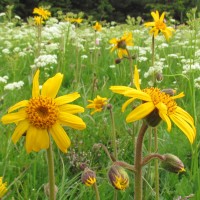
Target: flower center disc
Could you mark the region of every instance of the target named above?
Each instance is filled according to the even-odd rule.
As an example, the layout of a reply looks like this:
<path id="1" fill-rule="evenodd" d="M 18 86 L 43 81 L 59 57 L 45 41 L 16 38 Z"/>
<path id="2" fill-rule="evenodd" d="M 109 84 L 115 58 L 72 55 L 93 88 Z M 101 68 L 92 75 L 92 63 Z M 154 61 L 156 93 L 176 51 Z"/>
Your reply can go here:
<path id="1" fill-rule="evenodd" d="M 28 105 L 26 109 L 27 117 L 30 123 L 37 128 L 46 129 L 50 128 L 51 126 L 55 124 L 58 118 L 58 113 L 59 115 L 58 108 L 52 98 L 44 97 L 37 97 L 35 98 L 30 99 Z"/>
<path id="2" fill-rule="evenodd" d="M 162 103 L 166 105 L 167 109 L 168 115 L 173 114 L 177 107 L 177 105 L 175 101 L 171 98 L 169 94 L 167 94 L 164 92 L 160 91 L 160 89 L 152 87 L 151 88 L 147 88 L 143 90 L 146 93 L 150 95 L 153 102 L 155 106 L 159 103 Z"/>
<path id="3" fill-rule="evenodd" d="M 161 30 L 162 28 L 162 30 L 166 28 L 166 24 L 160 21 L 157 21 L 155 24 L 156 28 Z"/>

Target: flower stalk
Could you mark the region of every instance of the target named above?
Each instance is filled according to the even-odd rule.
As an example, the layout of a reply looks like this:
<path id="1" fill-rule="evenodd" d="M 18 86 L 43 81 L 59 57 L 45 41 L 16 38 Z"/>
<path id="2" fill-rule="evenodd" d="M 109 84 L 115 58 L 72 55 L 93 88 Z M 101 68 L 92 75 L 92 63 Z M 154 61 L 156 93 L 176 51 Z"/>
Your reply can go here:
<path id="1" fill-rule="evenodd" d="M 144 120 L 143 123 L 137 138 L 135 152 L 135 157 L 134 164 L 135 168 L 134 191 L 134 200 L 142 200 L 142 149 L 143 139 L 146 131 L 148 127 L 148 126 Z"/>
<path id="2" fill-rule="evenodd" d="M 55 182 L 54 169 L 54 165 L 53 154 L 51 140 L 49 143 L 49 148 L 47 150 L 47 158 L 48 168 L 49 184 L 49 200 L 56 200 L 55 187 Z"/>
<path id="3" fill-rule="evenodd" d="M 95 190 L 96 200 L 100 200 L 100 197 L 98 187 L 96 182 L 93 184 L 94 192 Z"/>

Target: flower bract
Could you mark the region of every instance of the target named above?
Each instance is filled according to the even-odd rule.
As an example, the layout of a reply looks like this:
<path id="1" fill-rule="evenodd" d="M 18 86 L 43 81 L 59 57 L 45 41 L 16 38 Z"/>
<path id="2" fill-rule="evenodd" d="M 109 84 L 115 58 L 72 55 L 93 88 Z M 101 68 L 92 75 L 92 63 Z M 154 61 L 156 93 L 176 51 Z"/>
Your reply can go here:
<path id="1" fill-rule="evenodd" d="M 119 94 L 123 94 L 124 96 L 131 97 L 122 105 L 122 111 L 124 111 L 127 106 L 135 100 L 138 99 L 142 100 L 142 104 L 138 106 L 129 113 L 126 119 L 127 122 L 133 122 L 147 117 L 153 112 L 157 113 L 158 117 L 165 121 L 167 125 L 167 130 L 170 131 L 172 126 L 171 121 L 173 121 L 182 131 L 187 137 L 192 144 L 194 140 L 196 135 L 196 129 L 194 125 L 194 121 L 190 114 L 180 107 L 179 107 L 175 101 L 175 99 L 180 98 L 184 96 L 183 92 L 175 96 L 171 96 L 168 94 L 155 87 L 148 88 L 141 90 L 139 80 L 139 74 L 136 65 L 135 67 L 134 78 L 134 82 L 136 89 L 130 87 L 122 86 L 111 86 L 110 89 L 114 92 Z"/>
<path id="2" fill-rule="evenodd" d="M 58 97 L 56 97 L 57 94 L 62 82 L 63 76 L 61 73 L 57 73 L 54 77 L 48 79 L 43 85 L 40 92 L 39 85 L 39 71 L 38 69 L 33 79 L 32 98 L 28 100 L 24 100 L 17 103 L 13 106 L 9 108 L 8 113 L 2 117 L 1 121 L 5 124 L 14 123 L 17 125 L 14 132 L 12 136 L 12 140 L 15 144 L 24 134 L 26 139 L 25 146 L 28 153 L 32 151 L 38 152 L 42 149 L 49 149 L 50 136 L 52 137 L 59 148 L 62 152 L 66 152 L 71 143 L 69 138 L 62 126 L 67 126 L 76 129 L 81 130 L 85 128 L 86 126 L 82 119 L 74 114 L 84 112 L 84 108 L 75 104 L 69 104 L 81 96 L 76 92 Z M 16 112 L 12 111 L 19 110 Z"/>

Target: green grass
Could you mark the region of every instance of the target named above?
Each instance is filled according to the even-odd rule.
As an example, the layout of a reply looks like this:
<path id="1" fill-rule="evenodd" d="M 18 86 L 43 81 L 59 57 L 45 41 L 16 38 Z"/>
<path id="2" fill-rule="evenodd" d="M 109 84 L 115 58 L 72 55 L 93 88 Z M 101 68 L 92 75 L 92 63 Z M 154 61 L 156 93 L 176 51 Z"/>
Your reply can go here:
<path id="1" fill-rule="evenodd" d="M 137 64 L 140 70 L 141 88 L 149 87 L 147 83 L 151 80 L 151 76 L 145 78 L 145 74 L 151 65 L 151 37 L 144 26 L 130 26 L 123 24 L 112 26 L 108 25 L 103 28 L 102 32 L 96 34 L 101 39 L 99 45 L 95 47 L 95 32 L 89 24 L 83 24 L 76 28 L 68 24 L 62 29 L 60 24 L 50 24 L 43 28 L 42 37 L 41 54 L 57 55 L 57 64 L 50 64 L 41 69 L 40 84 L 44 83 L 47 78 L 52 76 L 58 71 L 64 74 L 64 79 L 59 94 L 62 95 L 77 91 L 82 95 L 75 103 L 86 108 L 88 99 L 92 99 L 98 95 L 108 98 L 113 107 L 117 136 L 119 159 L 133 164 L 134 159 L 132 138 L 129 133 L 133 126 L 124 121 L 131 109 L 130 105 L 123 114 L 120 109 L 126 98 L 113 93 L 108 88 L 113 85 L 130 85 L 130 75 L 129 62 L 124 60 L 113 68 L 109 68 L 117 57 L 116 53 L 110 53 L 109 39 L 116 37 L 121 37 L 125 31 L 133 31 L 134 47 L 129 51 L 137 57 L 132 64 Z M 164 60 L 160 67 L 164 67 L 162 72 L 164 80 L 156 85 L 161 89 L 168 88 L 176 89 L 177 93 L 184 92 L 186 97 L 177 100 L 178 105 L 190 113 L 194 117 L 197 130 L 197 138 L 192 146 L 182 132 L 174 124 L 171 133 L 167 132 L 165 123 L 161 122 L 158 127 L 159 146 L 157 151 L 162 154 L 171 153 L 179 157 L 185 164 L 186 174 L 172 174 L 159 168 L 160 178 L 160 200 L 173 199 L 195 194 L 194 199 L 198 200 L 200 196 L 199 185 L 200 181 L 199 164 L 199 127 L 200 107 L 199 100 L 200 90 L 194 86 L 194 80 L 200 76 L 200 67 L 183 74 L 184 59 L 188 59 L 190 68 L 195 63 L 199 63 L 199 56 L 194 56 L 200 46 L 200 24 L 193 31 L 189 25 L 179 26 L 168 44 L 161 34 L 156 39 L 155 51 L 156 55 L 156 62 Z M 102 150 L 96 151 L 92 148 L 95 143 L 103 143 L 111 152 L 111 121 L 108 109 L 90 116 L 91 110 L 85 108 L 85 112 L 80 115 L 87 125 L 85 130 L 79 131 L 66 128 L 68 134 L 71 139 L 72 144 L 67 154 L 60 152 L 54 142 L 53 144 L 55 167 L 55 177 L 58 188 L 57 200 L 89 200 L 95 199 L 94 189 L 85 186 L 81 182 L 81 171 L 79 167 L 80 163 L 85 162 L 96 172 L 98 185 L 101 199 L 106 200 L 113 199 L 114 189 L 108 181 L 107 174 L 111 162 Z M 18 90 L 4 90 L 5 83 L 0 83 L 0 95 L 2 99 L 0 103 L 1 116 L 5 115 L 9 107 L 20 101 L 31 97 L 33 71 L 30 66 L 34 64 L 37 51 L 37 30 L 34 26 L 25 23 L 17 27 L 6 22 L 0 24 L 0 76 L 8 75 L 8 83 L 23 81 L 25 86 Z M 45 150 L 27 154 L 24 147 L 24 136 L 15 146 L 10 139 L 16 125 L 6 125 L 0 124 L 0 139 L 1 143 L 0 154 L 0 174 L 8 184 L 9 188 L 5 198 L 18 200 L 33 199 L 43 200 L 47 198 L 44 193 L 43 187 L 48 181 L 46 154 Z M 150 166 L 150 174 L 145 181 L 145 200 L 155 199 L 154 167 L 152 162 Z M 118 191 L 118 199 L 123 200 L 133 199 L 134 178 L 132 173 L 128 171 L 130 178 L 130 187 L 125 191 Z M 148 154 L 148 136 L 146 134 L 144 144 L 144 155 Z M 148 60 L 139 62 L 140 56 L 145 56 Z M 46 27 L 55 29 L 50 36 L 50 30 L 46 31 Z M 58 44 L 56 49 L 51 50 L 50 45 Z M 140 123 L 136 123 L 136 134 L 140 127 Z M 143 176 L 149 170 L 145 166 Z M 176 54 L 176 59 L 167 55 Z M 164 42 L 169 46 L 161 48 Z M 10 50 L 9 54 L 4 53 L 6 49 Z M 22 51 L 25 55 L 23 57 L 19 56 Z M 87 55 L 86 59 L 82 59 L 82 55 Z M 93 84 L 94 78 L 96 81 L 95 88 Z M 52 35 L 58 31 L 58 36 Z M 15 47 L 20 48 L 18 52 Z"/>

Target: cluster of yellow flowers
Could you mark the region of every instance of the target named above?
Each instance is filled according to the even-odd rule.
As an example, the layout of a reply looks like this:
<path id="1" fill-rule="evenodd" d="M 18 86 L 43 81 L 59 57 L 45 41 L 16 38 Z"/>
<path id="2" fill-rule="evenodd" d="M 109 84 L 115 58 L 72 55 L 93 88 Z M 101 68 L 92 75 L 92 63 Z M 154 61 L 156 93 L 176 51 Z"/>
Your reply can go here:
<path id="1" fill-rule="evenodd" d="M 34 8 L 33 13 L 34 14 L 36 14 L 36 16 L 34 16 L 34 20 L 35 24 L 39 26 L 40 25 L 44 23 L 44 21 L 48 19 L 51 15 L 51 13 L 47 10 L 42 7 L 38 7 L 40 8 Z"/>

